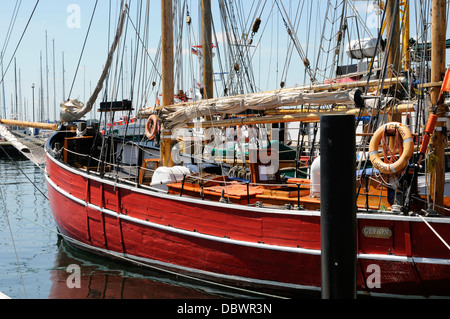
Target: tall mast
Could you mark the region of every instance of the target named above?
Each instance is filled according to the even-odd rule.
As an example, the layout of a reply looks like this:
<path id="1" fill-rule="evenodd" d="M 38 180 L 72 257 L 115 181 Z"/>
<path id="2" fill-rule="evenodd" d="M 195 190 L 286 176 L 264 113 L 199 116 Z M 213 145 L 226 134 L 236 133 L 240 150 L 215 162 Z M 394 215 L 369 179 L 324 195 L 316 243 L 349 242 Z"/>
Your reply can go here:
<path id="1" fill-rule="evenodd" d="M 63 89 L 63 99 L 61 100 L 65 101 L 65 69 L 64 54 L 64 50 L 62 53 L 62 73 Z"/>
<path id="2" fill-rule="evenodd" d="M 404 0 L 403 8 L 402 25 L 403 33 L 402 31 L 403 39 L 403 70 L 406 71 L 410 70 L 411 67 L 410 62 L 410 49 L 409 45 L 410 35 L 410 3 L 409 5 L 410 0 Z"/>
<path id="3" fill-rule="evenodd" d="M 42 56 L 42 50 L 40 53 L 40 109 L 40 122 L 44 122 L 44 87 L 43 83 Z"/>
<path id="4" fill-rule="evenodd" d="M 18 72 L 18 99 L 19 103 L 18 105 L 18 109 L 17 113 L 18 113 L 17 119 L 26 121 L 26 115 L 24 101 L 22 98 L 22 85 L 21 70 L 19 67 Z"/>
<path id="5" fill-rule="evenodd" d="M 174 55 L 173 32 L 173 0 L 161 0 L 161 33 L 162 55 L 162 107 L 174 104 Z M 173 166 L 173 161 L 171 155 L 171 132 L 163 128 L 162 126 L 160 151 L 161 155 L 161 166 Z"/>
<path id="6" fill-rule="evenodd" d="M 212 22 L 211 15 L 211 0 L 201 0 L 202 10 L 202 21 L 203 55 L 203 72 L 204 94 L 204 99 L 211 99 L 214 97 L 213 86 L 213 79 L 212 56 L 212 35 L 211 26 Z"/>
<path id="7" fill-rule="evenodd" d="M 388 68 L 387 74 L 388 78 L 392 78 L 398 76 L 400 69 L 401 54 L 400 43 L 400 24 L 399 11 L 400 7 L 399 0 L 390 0 L 386 5 L 386 21 L 387 35 L 388 59 Z M 390 121 L 401 122 L 401 114 L 393 114 L 390 119 Z"/>
<path id="8" fill-rule="evenodd" d="M 56 75 L 55 56 L 55 39 L 53 39 L 53 86 L 54 104 L 54 120 L 57 121 L 57 112 L 56 95 Z"/>
<path id="9" fill-rule="evenodd" d="M 16 58 L 14 58 L 14 62 L 15 78 L 15 103 L 13 119 L 18 120 L 18 96 L 17 79 L 17 71 Z"/>
<path id="10" fill-rule="evenodd" d="M 393 68 L 388 70 L 388 77 L 392 77 L 396 76 L 395 72 L 399 73 L 400 69 L 400 58 L 401 54 L 400 45 L 400 28 L 399 9 L 400 7 L 399 0 L 390 0 L 386 5 L 386 17 L 387 39 L 387 44 L 389 49 L 388 58 L 388 65 L 391 65 Z"/>
<path id="11" fill-rule="evenodd" d="M 48 57 L 48 38 L 47 29 L 45 32 L 45 39 L 46 53 L 45 51 L 46 57 L 46 94 L 47 112 L 47 122 L 50 122 L 50 118 L 49 99 L 49 76 Z"/>
<path id="12" fill-rule="evenodd" d="M 2 51 L 0 55 L 1 63 L 1 70 L 2 88 L 3 100 L 2 98 L 3 106 L 4 117 L 5 119 L 7 118 L 6 109 L 6 105 L 5 90 L 3 74 L 4 74 L 3 65 L 3 53 Z"/>
<path id="13" fill-rule="evenodd" d="M 446 70 L 446 60 L 445 56 L 446 44 L 446 0 L 432 0 L 432 35 L 431 58 L 431 83 L 443 81 Z M 445 142 L 446 138 L 442 128 L 445 122 L 438 122 L 436 130 L 432 138 L 432 146 L 435 156 L 439 159 L 435 165 L 435 174 L 431 174 L 431 194 L 436 205 L 443 207 L 444 201 L 445 165 Z M 430 94 L 431 98 L 431 104 L 433 107 L 437 105 L 437 113 L 438 117 L 445 117 L 446 109 L 443 98 L 438 102 L 440 87 L 432 87 Z M 444 210 L 437 208 L 436 211 L 443 214 Z"/>

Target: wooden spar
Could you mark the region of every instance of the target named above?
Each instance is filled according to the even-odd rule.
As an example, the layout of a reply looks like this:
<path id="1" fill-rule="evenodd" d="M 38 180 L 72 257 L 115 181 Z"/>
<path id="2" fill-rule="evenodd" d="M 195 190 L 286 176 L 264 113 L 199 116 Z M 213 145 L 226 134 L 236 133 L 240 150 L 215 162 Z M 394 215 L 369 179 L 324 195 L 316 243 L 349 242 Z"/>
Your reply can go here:
<path id="1" fill-rule="evenodd" d="M 161 13 L 162 57 L 162 107 L 174 104 L 174 58 L 173 29 L 173 0 L 161 0 Z M 172 140 L 171 139 L 171 132 L 161 127 L 161 143 L 160 148 L 161 162 L 161 166 L 165 166 L 169 167 L 173 166 L 171 151 Z"/>
<path id="2" fill-rule="evenodd" d="M 300 90 L 320 92 L 322 91 L 348 89 L 363 88 L 367 85 L 372 88 L 380 86 L 380 80 L 376 79 L 377 80 L 370 80 L 369 83 L 366 81 L 360 81 L 341 83 L 335 83 L 312 85 L 312 84 L 278 90 L 271 90 L 264 93 L 271 94 L 278 94 L 281 92 L 287 92 L 296 90 Z M 161 110 L 165 108 L 184 107 L 188 107 L 196 104 L 189 102 L 187 103 L 181 103 L 174 105 L 156 107 L 151 107 L 141 110 L 138 115 L 139 118 L 146 118 L 150 115 L 157 111 Z M 406 83 L 406 77 L 395 77 L 393 78 L 387 78 L 384 83 L 384 88 L 401 83 Z M 215 98 L 210 101 L 213 102 L 223 98 Z"/>
<path id="3" fill-rule="evenodd" d="M 403 33 L 402 31 L 403 36 L 402 40 L 403 44 L 403 70 L 408 72 L 411 68 L 410 53 L 409 39 L 410 41 L 410 4 L 410 0 L 404 0 L 404 4 L 403 15 L 402 23 L 403 27 L 402 26 Z"/>
<path id="4" fill-rule="evenodd" d="M 386 5 L 386 14 L 387 36 L 387 43 L 389 48 L 388 57 L 388 66 L 392 66 L 392 68 L 388 68 L 387 77 L 390 78 L 394 76 L 399 73 L 400 69 L 400 58 L 401 54 L 400 45 L 400 30 L 399 9 L 400 5 L 398 0 L 390 0 Z"/>
<path id="5" fill-rule="evenodd" d="M 162 105 L 165 106 L 170 105 L 174 103 L 174 69 L 173 54 L 174 50 L 173 37 L 173 17 L 172 0 L 161 0 L 162 38 L 162 67 L 163 71 L 162 75 Z"/>
<path id="6" fill-rule="evenodd" d="M 211 15 L 211 0 L 201 0 L 202 10 L 202 15 L 203 52 L 203 80 L 204 86 L 203 90 L 204 98 L 208 99 L 212 99 L 214 97 L 213 82 L 212 52 L 212 46 Z"/>
<path id="7" fill-rule="evenodd" d="M 44 129 L 56 131 L 58 130 L 58 125 L 56 124 L 43 123 L 33 122 L 20 121 L 14 120 L 10 120 L 0 119 L 0 123 L 6 125 L 16 126 L 21 127 L 28 127 L 40 129 Z"/>
<path id="8" fill-rule="evenodd" d="M 386 5 L 386 19 L 387 33 L 388 55 L 388 64 L 387 77 L 390 78 L 400 73 L 400 69 L 401 52 L 400 43 L 400 26 L 399 11 L 400 7 L 399 0 L 389 0 Z M 393 114 L 388 116 L 390 121 L 401 122 L 401 115 L 397 114 Z"/>
<path id="9" fill-rule="evenodd" d="M 261 117 L 257 117 L 239 118 L 223 120 L 206 121 L 202 122 L 202 128 L 219 127 L 226 127 L 240 125 L 267 124 L 276 123 L 299 122 L 319 122 L 321 115 L 344 115 L 367 116 L 370 114 L 366 111 L 360 113 L 360 109 L 355 108 L 344 111 L 328 111 L 312 113 L 305 113 L 295 114 L 295 113 Z M 410 112 L 414 112 L 414 105 L 406 103 L 399 105 L 392 110 L 392 108 L 387 108 L 379 114 L 389 114 L 393 112 L 399 113 Z M 189 123 L 183 128 L 194 128 L 194 123 Z"/>
<path id="10" fill-rule="evenodd" d="M 446 47 L 446 0 L 432 0 L 432 35 L 431 58 L 431 82 L 435 82 L 442 81 L 444 77 L 446 69 L 446 59 L 445 55 Z M 431 188 L 430 192 L 434 201 L 437 206 L 444 206 L 445 167 L 445 143 L 446 137 L 443 131 L 438 130 L 439 126 L 444 124 L 444 122 L 438 122 L 436 130 L 432 138 L 432 147 L 436 156 L 439 160 L 435 164 L 435 174 L 431 174 Z M 446 109 L 442 99 L 438 101 L 440 91 L 440 87 L 432 87 L 430 94 L 432 107 L 437 106 L 437 113 L 438 117 L 445 117 Z M 438 213 L 445 214 L 445 209 L 434 208 Z M 431 115 L 434 109 L 429 109 Z"/>
<path id="11" fill-rule="evenodd" d="M 437 82 L 432 82 L 420 84 L 418 85 L 418 89 L 426 88 L 439 87 L 440 89 L 441 85 L 442 87 L 443 81 L 439 81 Z"/>
<path id="12" fill-rule="evenodd" d="M 269 115 L 281 115 L 294 114 L 317 113 L 330 112 L 329 110 L 323 109 L 318 112 L 316 108 L 306 109 L 292 109 L 286 108 L 284 109 L 280 109 L 268 110 L 264 111 L 264 115 L 268 116 Z M 401 103 L 396 106 L 386 109 L 383 114 L 393 113 L 392 112 L 401 114 L 407 112 L 415 112 L 414 103 L 410 102 L 411 103 Z M 341 110 L 338 108 L 334 108 L 333 111 L 342 112 L 349 112 L 348 108 L 342 106 Z M 353 113 L 354 109 L 350 109 L 351 113 Z"/>

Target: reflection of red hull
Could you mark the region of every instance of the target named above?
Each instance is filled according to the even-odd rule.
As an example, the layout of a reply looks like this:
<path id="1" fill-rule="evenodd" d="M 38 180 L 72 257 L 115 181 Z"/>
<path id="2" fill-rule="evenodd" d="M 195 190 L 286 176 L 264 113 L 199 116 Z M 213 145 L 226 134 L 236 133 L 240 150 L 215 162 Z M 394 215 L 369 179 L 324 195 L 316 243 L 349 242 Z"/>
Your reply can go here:
<path id="1" fill-rule="evenodd" d="M 106 253 L 118 253 L 129 258 L 179 272 L 223 282 L 252 287 L 276 289 L 279 294 L 302 290 L 319 291 L 321 285 L 320 254 L 320 213 L 313 211 L 287 211 L 208 202 L 195 199 L 158 193 L 129 185 L 117 184 L 73 169 L 47 155 L 48 190 L 52 211 L 60 232 L 84 248 Z M 357 280 L 358 290 L 391 295 L 450 296 L 450 252 L 419 217 L 358 214 L 358 251 Z M 450 219 L 428 219 L 433 227 L 443 236 L 445 241 L 450 242 Z M 380 287 L 371 285 L 373 280 L 371 264 L 380 268 Z"/>
<path id="2" fill-rule="evenodd" d="M 172 284 L 160 281 L 156 278 L 143 278 L 141 274 L 137 274 L 133 272 L 113 270 L 99 270 L 100 265 L 97 265 L 95 261 L 90 260 L 86 263 L 86 259 L 80 259 L 75 255 L 70 254 L 71 250 L 67 251 L 62 243 L 59 247 L 55 262 L 54 269 L 50 271 L 50 279 L 52 283 L 48 298 L 51 299 L 181 299 L 203 299 L 218 298 L 211 294 L 205 293 L 189 287 L 178 286 L 176 281 Z M 69 276 L 71 275 L 66 270 L 69 265 L 80 265 L 79 288 L 68 288 L 67 281 L 73 282 Z"/>

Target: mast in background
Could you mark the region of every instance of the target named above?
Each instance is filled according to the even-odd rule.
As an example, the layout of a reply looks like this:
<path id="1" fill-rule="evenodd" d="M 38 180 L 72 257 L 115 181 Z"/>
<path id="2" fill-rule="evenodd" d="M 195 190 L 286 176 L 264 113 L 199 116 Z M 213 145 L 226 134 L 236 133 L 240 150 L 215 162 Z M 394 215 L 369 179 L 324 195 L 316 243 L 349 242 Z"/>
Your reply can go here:
<path id="1" fill-rule="evenodd" d="M 39 119 L 40 122 L 44 122 L 44 92 L 43 77 L 42 54 L 42 50 L 40 53 L 40 96 Z"/>
<path id="2" fill-rule="evenodd" d="M 65 101 L 66 96 L 65 95 L 65 69 L 64 54 L 64 50 L 62 53 L 62 75 L 63 89 L 62 87 L 63 91 L 63 96 L 62 100 Z"/>
<path id="3" fill-rule="evenodd" d="M 47 122 L 50 122 L 50 111 L 49 104 L 50 106 L 49 97 L 49 76 L 48 57 L 48 38 L 47 29 L 45 32 L 45 44 L 46 50 L 45 48 L 46 62 L 46 94 L 47 112 Z"/>
<path id="4" fill-rule="evenodd" d="M 55 123 L 57 120 L 57 112 L 56 93 L 56 74 L 55 55 L 55 39 L 51 40 L 53 41 L 53 85 L 54 111 L 54 117 Z"/>
<path id="5" fill-rule="evenodd" d="M 4 81 L 3 74 L 4 76 L 3 63 L 3 53 L 2 51 L 0 55 L 1 61 L 1 72 L 2 86 L 3 102 L 3 106 L 4 118 L 7 118 L 6 109 L 6 105 L 5 90 Z"/>
<path id="6" fill-rule="evenodd" d="M 16 58 L 14 58 L 14 62 L 15 86 L 15 101 L 14 105 L 15 105 L 13 109 L 14 111 L 12 115 L 12 117 L 14 120 L 18 120 L 18 94 L 17 77 L 17 71 Z"/>

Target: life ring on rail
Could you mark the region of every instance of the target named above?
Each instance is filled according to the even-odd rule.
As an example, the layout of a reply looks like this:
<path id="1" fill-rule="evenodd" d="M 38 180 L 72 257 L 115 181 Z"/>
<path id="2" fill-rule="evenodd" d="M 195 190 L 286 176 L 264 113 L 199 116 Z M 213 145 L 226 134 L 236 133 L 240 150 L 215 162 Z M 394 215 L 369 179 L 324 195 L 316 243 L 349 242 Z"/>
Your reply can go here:
<path id="1" fill-rule="evenodd" d="M 156 136 L 157 133 L 159 129 L 159 125 L 157 116 L 153 114 L 148 118 L 145 129 L 145 133 L 146 137 L 150 140 L 153 140 Z"/>
<path id="2" fill-rule="evenodd" d="M 413 155 L 414 151 L 414 140 L 409 128 L 400 123 L 392 122 L 379 127 L 372 137 L 369 147 L 369 157 L 374 167 L 382 173 L 391 175 L 402 171 L 406 166 Z M 394 151 L 398 146 L 399 152 L 399 157 L 397 160 L 395 154 L 390 150 L 389 145 L 387 146 L 385 136 L 394 136 L 396 141 L 394 147 Z M 385 161 L 381 160 L 378 154 L 378 150 L 380 142 L 382 140 L 384 157 Z M 392 156 L 390 160 L 388 159 L 389 155 Z M 387 154 L 389 150 L 392 154 Z M 398 138 L 400 137 L 402 141 Z"/>

